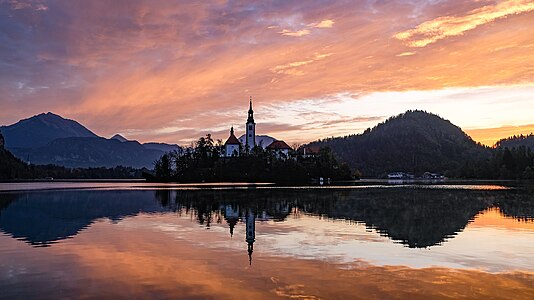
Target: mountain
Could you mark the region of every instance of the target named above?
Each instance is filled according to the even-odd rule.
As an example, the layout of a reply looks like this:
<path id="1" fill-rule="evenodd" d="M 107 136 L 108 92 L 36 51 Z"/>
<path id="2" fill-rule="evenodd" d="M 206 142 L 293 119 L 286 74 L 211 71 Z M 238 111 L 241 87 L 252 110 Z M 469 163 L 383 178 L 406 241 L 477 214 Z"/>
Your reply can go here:
<path id="1" fill-rule="evenodd" d="M 136 141 L 130 141 L 118 134 L 109 139 L 100 137 L 76 121 L 65 119 L 58 115 L 49 112 L 37 115 L 20 121 L 12 125 L 0 127 L 0 131 L 5 137 L 5 148 L 22 160 L 29 160 L 34 164 L 54 164 L 67 167 L 106 167 L 125 166 L 139 168 L 153 168 L 153 163 L 165 153 L 179 148 L 179 146 L 160 143 L 151 143 L 141 144 Z"/>
<path id="2" fill-rule="evenodd" d="M 507 138 L 499 140 L 495 145 L 496 148 L 507 148 L 505 147 L 512 148 L 516 148 L 521 146 L 525 146 L 526 148 L 530 148 L 533 152 L 534 150 L 534 134 L 530 134 L 525 136 L 525 135 L 514 136 Z"/>
<path id="3" fill-rule="evenodd" d="M 331 148 L 335 155 L 355 169 L 360 170 L 364 176 L 384 176 L 390 172 L 400 171 L 417 173 L 430 172 L 445 172 L 457 169 L 468 161 L 474 161 L 491 157 L 491 150 L 475 142 L 456 125 L 433 114 L 422 111 L 416 110 L 407 112 L 391 118 L 371 129 L 367 129 L 364 133 L 322 140 L 311 143 L 310 145 L 327 146 Z"/>
<path id="4" fill-rule="evenodd" d="M 115 134 L 114 136 L 109 139 L 114 139 L 120 141 L 120 142 L 124 142 L 128 141 L 128 140 L 119 134 Z"/>
<path id="5" fill-rule="evenodd" d="M 274 141 L 276 140 L 275 138 L 265 135 L 256 135 L 255 139 L 256 145 L 258 145 L 265 149 L 268 146 Z M 245 145 L 246 139 L 246 137 L 244 133 L 240 138 L 239 136 L 239 142 L 240 140 L 241 144 Z"/>
<path id="6" fill-rule="evenodd" d="M 178 145 L 176 144 L 156 143 L 154 142 L 150 142 L 148 143 L 144 143 L 142 144 L 144 147 L 148 149 L 157 150 L 165 152 L 170 152 L 178 150 L 182 148 Z"/>
<path id="7" fill-rule="evenodd" d="M 43 146 L 52 141 L 59 138 L 76 137 L 96 137 L 98 136 L 74 120 L 65 119 L 58 115 L 49 112 L 37 115 L 30 118 L 21 120 L 13 125 L 5 126 L 1 126 L 0 130 L 4 136 L 6 141 L 5 147 L 9 149 L 17 147 L 20 148 L 33 148 Z"/>
<path id="8" fill-rule="evenodd" d="M 181 148 L 179 145 L 175 144 L 160 143 L 154 142 L 149 142 L 141 144 L 147 149 L 157 150 L 160 151 L 165 152 L 165 153 L 179 150 Z M 111 139 L 117 140 L 121 142 L 125 142 L 130 141 L 124 137 L 119 134 L 115 134 Z"/>
<path id="9" fill-rule="evenodd" d="M 154 161 L 160 158 L 164 153 L 163 151 L 146 148 L 136 141 L 131 141 L 121 142 L 115 139 L 107 139 L 99 137 L 88 137 L 84 138 L 76 137 L 71 137 L 54 140 L 44 146 L 35 148 L 12 148 L 11 151 L 18 157 L 24 158 L 29 157 L 32 164 L 53 164 L 68 167 L 111 167 L 119 165 L 140 168 L 152 168 Z"/>

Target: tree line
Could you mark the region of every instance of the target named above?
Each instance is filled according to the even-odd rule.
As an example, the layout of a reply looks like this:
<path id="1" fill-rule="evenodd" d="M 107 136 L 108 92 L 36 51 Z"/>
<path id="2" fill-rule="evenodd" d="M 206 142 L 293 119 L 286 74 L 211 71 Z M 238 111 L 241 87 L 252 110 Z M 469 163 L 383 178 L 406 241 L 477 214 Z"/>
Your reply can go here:
<path id="1" fill-rule="evenodd" d="M 315 155 L 306 157 L 299 155 L 297 149 L 292 149 L 287 156 L 274 153 L 257 146 L 250 150 L 242 149 L 240 156 L 223 157 L 223 146 L 221 141 L 215 142 L 209 133 L 204 137 L 199 138 L 191 147 L 165 154 L 155 162 L 154 175 L 145 174 L 147 180 L 153 181 L 176 182 L 265 182 L 288 183 L 306 183 L 319 178 L 338 180 L 349 179 L 353 177 L 347 164 L 339 163 L 329 148 L 323 148 Z"/>

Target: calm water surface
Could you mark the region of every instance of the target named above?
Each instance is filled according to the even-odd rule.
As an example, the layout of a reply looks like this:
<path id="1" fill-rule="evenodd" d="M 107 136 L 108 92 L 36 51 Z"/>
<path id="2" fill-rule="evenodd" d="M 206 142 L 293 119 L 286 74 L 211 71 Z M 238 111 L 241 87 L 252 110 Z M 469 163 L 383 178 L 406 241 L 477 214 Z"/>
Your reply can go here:
<path id="1" fill-rule="evenodd" d="M 0 185 L 0 298 L 41 299 L 76 298 L 165 298 L 268 299 L 277 298 L 319 299 L 323 298 L 354 299 L 408 298 L 412 299 L 455 298 L 534 299 L 534 194 L 528 185 L 512 186 L 495 183 L 482 183 L 443 185 L 413 185 L 361 184 L 357 186 L 301 187 L 203 185 L 154 185 L 143 183 L 18 183 Z"/>

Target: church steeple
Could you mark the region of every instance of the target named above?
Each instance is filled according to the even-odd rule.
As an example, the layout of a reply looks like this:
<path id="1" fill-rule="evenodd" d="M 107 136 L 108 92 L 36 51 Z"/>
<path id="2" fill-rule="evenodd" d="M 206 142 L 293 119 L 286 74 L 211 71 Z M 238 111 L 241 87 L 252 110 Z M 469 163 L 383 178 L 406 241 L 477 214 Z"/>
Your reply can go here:
<path id="1" fill-rule="evenodd" d="M 246 125 L 246 135 L 245 148 L 247 152 L 251 150 L 256 146 L 255 137 L 255 124 L 253 116 L 252 101 L 252 97 L 250 97 L 249 108 L 248 113 L 248 117 Z"/>
<path id="2" fill-rule="evenodd" d="M 254 111 L 253 113 L 252 102 L 252 97 L 250 97 L 250 102 L 249 106 L 248 115 L 247 123 L 255 123 L 254 120 L 253 115 Z"/>

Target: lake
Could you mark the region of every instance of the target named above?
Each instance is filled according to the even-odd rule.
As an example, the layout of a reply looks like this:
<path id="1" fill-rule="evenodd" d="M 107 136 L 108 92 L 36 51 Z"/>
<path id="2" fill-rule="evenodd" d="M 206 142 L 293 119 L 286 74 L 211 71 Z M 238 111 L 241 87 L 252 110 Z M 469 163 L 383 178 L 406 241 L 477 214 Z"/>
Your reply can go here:
<path id="1" fill-rule="evenodd" d="M 451 184 L 413 184 L 363 183 L 334 186 L 285 187 L 262 184 L 257 185 L 237 184 L 184 185 L 113 182 L 51 182 L 47 183 L 0 183 L 0 299 L 115 298 L 256 299 L 290 298 L 305 299 L 418 299 L 441 298 L 534 299 L 534 190 L 527 184 L 470 182 Z"/>

